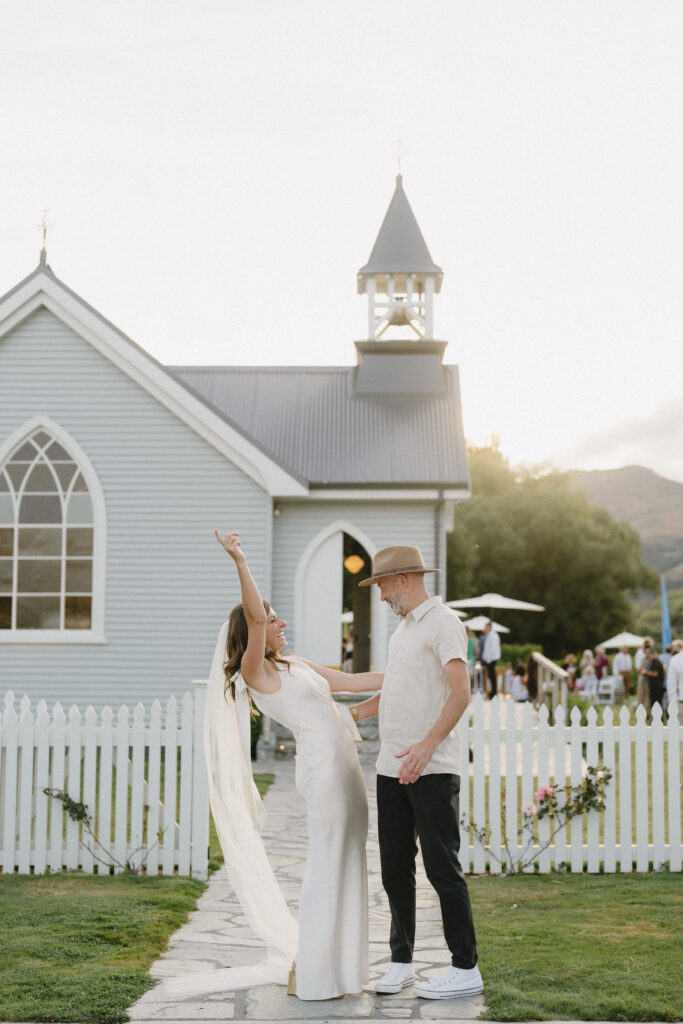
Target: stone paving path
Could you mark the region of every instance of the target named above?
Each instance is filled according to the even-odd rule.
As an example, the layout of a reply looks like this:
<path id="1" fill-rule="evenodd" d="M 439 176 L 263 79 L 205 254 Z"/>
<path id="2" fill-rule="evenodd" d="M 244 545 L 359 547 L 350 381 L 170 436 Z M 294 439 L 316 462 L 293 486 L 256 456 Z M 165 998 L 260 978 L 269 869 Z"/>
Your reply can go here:
<path id="1" fill-rule="evenodd" d="M 362 994 L 321 1002 L 302 1001 L 287 995 L 284 985 L 263 985 L 240 991 L 175 1000 L 164 991 L 163 980 L 222 967 L 241 967 L 264 962 L 264 948 L 249 930 L 223 870 L 214 874 L 190 921 L 171 937 L 168 950 L 152 967 L 151 974 L 163 982 L 141 998 L 128 1012 L 136 1022 L 154 1022 L 285 1021 L 380 1020 L 387 1022 L 413 1019 L 425 1021 L 474 1020 L 484 1007 L 483 995 L 438 1001 L 413 998 L 411 987 L 395 995 L 376 996 L 373 982 L 383 974 L 388 959 L 389 909 L 381 886 L 374 791 L 374 757 L 362 756 L 370 807 L 370 829 L 368 847 L 370 918 L 370 983 Z M 276 778 L 265 799 L 269 819 L 263 834 L 269 855 L 289 905 L 296 909 L 307 845 L 305 806 L 294 785 L 294 759 L 278 759 L 258 762 L 258 771 L 275 771 Z M 438 901 L 425 876 L 418 857 L 418 917 L 415 959 L 416 974 L 423 979 L 436 975 L 450 964 L 443 936 Z"/>

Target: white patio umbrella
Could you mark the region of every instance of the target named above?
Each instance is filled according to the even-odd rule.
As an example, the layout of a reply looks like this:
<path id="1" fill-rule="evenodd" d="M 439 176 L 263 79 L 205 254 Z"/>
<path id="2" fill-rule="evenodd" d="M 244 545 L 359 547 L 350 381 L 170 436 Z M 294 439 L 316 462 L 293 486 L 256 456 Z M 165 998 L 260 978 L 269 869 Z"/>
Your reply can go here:
<path id="1" fill-rule="evenodd" d="M 544 606 L 509 598 L 496 593 L 487 593 L 480 596 L 446 602 L 452 608 L 481 608 L 505 610 L 544 611 Z"/>
<path id="2" fill-rule="evenodd" d="M 626 631 L 616 635 L 608 640 L 607 640 L 596 646 L 607 648 L 618 648 L 623 646 L 630 647 L 638 647 L 642 644 L 644 637 L 636 635 L 630 632 Z"/>
<path id="3" fill-rule="evenodd" d="M 463 622 L 463 625 L 475 631 L 479 631 L 483 630 L 485 625 L 491 621 L 492 630 L 498 633 L 508 633 L 511 631 L 502 625 L 490 620 L 487 616 L 479 615 Z"/>

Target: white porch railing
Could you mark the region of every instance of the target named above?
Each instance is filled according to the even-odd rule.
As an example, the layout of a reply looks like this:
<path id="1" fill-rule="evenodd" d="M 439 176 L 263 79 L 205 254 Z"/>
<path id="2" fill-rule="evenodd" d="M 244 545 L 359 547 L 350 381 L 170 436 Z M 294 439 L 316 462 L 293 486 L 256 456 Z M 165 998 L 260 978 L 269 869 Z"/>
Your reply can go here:
<path id="1" fill-rule="evenodd" d="M 27 697 L 22 698 L 17 711 L 14 695 L 7 692 L 0 720 L 0 862 L 3 872 L 36 873 L 81 869 L 87 873 L 108 871 L 106 864 L 115 862 L 114 871 L 121 871 L 128 862 L 150 874 L 208 876 L 208 800 L 203 748 L 203 723 L 206 682 L 197 682 L 179 703 L 171 696 L 163 712 L 158 700 L 151 705 L 148 717 L 142 703 L 132 713 L 123 705 L 116 714 L 106 706 L 100 716 L 89 706 L 83 715 L 74 704 L 66 715 L 58 703 L 50 714 L 43 700 L 33 709 Z M 95 844 L 82 823 L 67 816 L 63 802 L 44 793 L 46 787 L 63 792 L 86 807 L 100 845 Z"/>

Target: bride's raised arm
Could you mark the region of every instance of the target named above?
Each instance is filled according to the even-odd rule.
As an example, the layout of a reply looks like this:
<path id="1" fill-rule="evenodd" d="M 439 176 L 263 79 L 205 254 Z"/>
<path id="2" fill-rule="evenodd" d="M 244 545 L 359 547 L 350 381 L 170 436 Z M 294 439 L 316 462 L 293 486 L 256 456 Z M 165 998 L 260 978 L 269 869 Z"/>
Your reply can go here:
<path id="1" fill-rule="evenodd" d="M 255 689 L 268 688 L 269 671 L 270 667 L 265 660 L 266 634 L 267 615 L 262 598 L 248 566 L 246 556 L 241 547 L 238 532 L 230 532 L 223 535 L 216 529 L 215 534 L 217 540 L 234 562 L 236 566 L 240 583 L 242 602 L 248 629 L 248 643 L 241 662 L 241 670 L 244 680 Z"/>

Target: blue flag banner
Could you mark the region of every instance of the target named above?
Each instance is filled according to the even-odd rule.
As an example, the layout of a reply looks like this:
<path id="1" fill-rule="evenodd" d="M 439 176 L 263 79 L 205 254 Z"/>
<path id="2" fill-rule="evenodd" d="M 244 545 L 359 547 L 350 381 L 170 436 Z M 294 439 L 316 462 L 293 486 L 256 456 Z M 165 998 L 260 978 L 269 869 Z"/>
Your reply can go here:
<path id="1" fill-rule="evenodd" d="M 661 577 L 661 623 L 662 645 L 662 651 L 664 651 L 667 645 L 671 644 L 672 639 L 671 630 L 671 626 L 666 583 L 664 577 Z"/>

